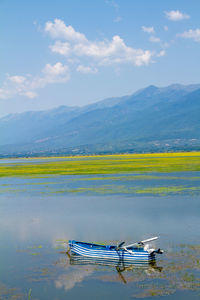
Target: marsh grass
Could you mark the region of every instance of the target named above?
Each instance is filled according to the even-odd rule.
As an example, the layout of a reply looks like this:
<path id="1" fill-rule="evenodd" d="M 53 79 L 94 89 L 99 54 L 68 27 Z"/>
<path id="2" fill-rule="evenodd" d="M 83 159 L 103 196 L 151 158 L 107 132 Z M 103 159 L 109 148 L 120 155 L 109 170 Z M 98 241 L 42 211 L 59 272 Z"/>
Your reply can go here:
<path id="1" fill-rule="evenodd" d="M 70 160 L 67 157 L 66 160 L 58 161 L 45 162 L 45 159 L 40 162 L 34 163 L 34 160 L 31 159 L 24 163 L 4 164 L 0 165 L 0 177 L 17 176 L 25 177 L 29 176 L 36 177 L 42 177 L 46 175 L 83 175 L 106 174 L 140 173 L 161 172 L 167 173 L 170 172 L 196 171 L 200 171 L 200 152 L 185 152 L 183 153 L 171 153 L 149 154 L 132 154 L 99 156 L 77 157 Z"/>
<path id="2" fill-rule="evenodd" d="M 151 187 L 146 188 L 138 187 L 129 187 L 121 185 L 102 185 L 104 186 L 96 187 L 87 187 L 77 188 L 66 190 L 65 189 L 61 190 L 57 190 L 55 193 L 61 194 L 69 192 L 72 193 L 85 193 L 106 194 L 146 194 L 161 195 L 161 196 L 173 194 L 199 194 L 200 192 L 200 187 L 193 187 L 177 186 L 173 186 Z"/>

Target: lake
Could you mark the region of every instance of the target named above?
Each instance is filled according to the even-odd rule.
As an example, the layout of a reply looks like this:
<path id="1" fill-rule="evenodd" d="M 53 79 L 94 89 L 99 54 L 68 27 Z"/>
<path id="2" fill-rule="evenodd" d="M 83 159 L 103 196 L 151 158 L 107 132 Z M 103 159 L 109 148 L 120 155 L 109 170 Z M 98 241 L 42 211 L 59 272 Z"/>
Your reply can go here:
<path id="1" fill-rule="evenodd" d="M 41 176 L 5 176 L 0 178 L 0 277 L 0 299 L 23 299 L 40 300 L 52 299 L 56 300 L 73 299 L 148 299 L 165 297 L 165 299 L 200 299 L 200 189 L 200 171 L 184 171 L 175 172 L 130 172 L 126 173 L 71 175 L 48 174 Z M 109 243 L 117 244 L 123 241 L 129 243 L 154 236 L 160 237 L 156 244 L 165 251 L 163 255 L 157 255 L 156 264 L 142 266 L 130 265 L 120 270 L 114 265 L 106 265 L 101 262 L 87 261 L 79 257 L 74 259 L 69 257 L 66 253 L 68 240 L 72 239 L 92 242 Z M 10 165 L 16 167 L 29 163 L 33 164 L 33 160 L 17 160 L 13 159 L 0 161 L 3 167 Z M 36 159 L 35 164 L 40 165 L 44 160 Z M 53 158 L 46 162 L 58 160 Z"/>

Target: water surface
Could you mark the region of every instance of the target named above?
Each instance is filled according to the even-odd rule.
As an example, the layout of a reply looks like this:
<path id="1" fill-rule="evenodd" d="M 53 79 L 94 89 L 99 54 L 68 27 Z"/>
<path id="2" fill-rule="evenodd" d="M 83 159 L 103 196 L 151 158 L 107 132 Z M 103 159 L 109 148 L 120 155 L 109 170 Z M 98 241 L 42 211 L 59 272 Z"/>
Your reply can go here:
<path id="1" fill-rule="evenodd" d="M 178 172 L 176 173 L 128 174 L 96 175 L 83 175 L 47 176 L 43 178 L 25 178 L 5 177 L 0 180 L 1 191 L 0 196 L 0 299 L 53 299 L 57 300 L 82 298 L 83 299 L 136 299 L 140 298 L 151 299 L 165 296 L 165 299 L 200 299 L 200 248 L 199 235 L 200 221 L 199 172 Z M 73 239 L 94 242 L 113 243 L 138 241 L 158 234 L 161 238 L 156 244 L 166 251 L 163 255 L 159 256 L 154 266 L 130 266 L 119 272 L 114 265 L 105 265 L 92 262 L 71 260 L 66 253 L 68 239 Z"/>

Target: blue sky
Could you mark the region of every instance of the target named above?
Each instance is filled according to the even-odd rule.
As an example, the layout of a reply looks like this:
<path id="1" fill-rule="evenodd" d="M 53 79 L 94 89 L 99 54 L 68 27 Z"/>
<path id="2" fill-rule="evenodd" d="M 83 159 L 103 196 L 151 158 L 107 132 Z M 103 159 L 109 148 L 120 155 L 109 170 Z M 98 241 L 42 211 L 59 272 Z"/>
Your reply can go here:
<path id="1" fill-rule="evenodd" d="M 92 0 L 59 0 L 55 1 L 23 0 L 16 1 L 8 0 L 0 0 L 1 41 L 0 104 L 0 117 L 9 113 L 21 112 L 29 110 L 39 110 L 50 109 L 61 105 L 80 106 L 95 102 L 110 97 L 121 96 L 133 93 L 137 90 L 152 84 L 158 86 L 165 86 L 175 83 L 189 84 L 194 83 L 200 83 L 199 73 L 200 67 L 200 1 L 192 0 L 169 0 L 165 1 L 153 0 Z"/>

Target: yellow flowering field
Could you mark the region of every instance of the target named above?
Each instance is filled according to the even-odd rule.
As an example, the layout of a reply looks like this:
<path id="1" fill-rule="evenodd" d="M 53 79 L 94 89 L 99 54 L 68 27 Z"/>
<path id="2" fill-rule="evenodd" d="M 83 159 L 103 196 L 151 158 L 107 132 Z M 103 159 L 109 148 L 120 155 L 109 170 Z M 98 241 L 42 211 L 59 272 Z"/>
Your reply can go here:
<path id="1" fill-rule="evenodd" d="M 23 176 L 41 177 L 51 175 L 81 175 L 104 174 L 142 173 L 159 172 L 167 173 L 170 172 L 196 171 L 200 171 L 200 152 L 181 152 L 179 153 L 167 153 L 145 154 L 130 154 L 108 155 L 84 156 L 66 157 L 59 160 L 58 158 L 47 158 L 40 159 L 39 163 L 34 158 L 26 159 L 26 162 L 22 163 L 17 161 L 13 163 L 0 164 L 0 177 L 11 176 Z"/>

